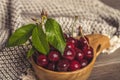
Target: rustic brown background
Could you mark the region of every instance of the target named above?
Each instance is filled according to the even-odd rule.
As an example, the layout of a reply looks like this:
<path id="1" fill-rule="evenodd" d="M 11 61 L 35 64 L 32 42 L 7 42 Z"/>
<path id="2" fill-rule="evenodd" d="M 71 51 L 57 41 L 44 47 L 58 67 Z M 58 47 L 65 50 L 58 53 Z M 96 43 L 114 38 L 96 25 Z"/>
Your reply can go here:
<path id="1" fill-rule="evenodd" d="M 87 80 L 120 80 L 120 48 L 112 54 L 107 55 L 109 54 L 100 54 L 100 56 L 98 57 L 93 70 L 91 75 L 89 79 Z M 120 0 L 101 0 L 101 1 L 110 6 L 116 9 L 120 10 Z"/>

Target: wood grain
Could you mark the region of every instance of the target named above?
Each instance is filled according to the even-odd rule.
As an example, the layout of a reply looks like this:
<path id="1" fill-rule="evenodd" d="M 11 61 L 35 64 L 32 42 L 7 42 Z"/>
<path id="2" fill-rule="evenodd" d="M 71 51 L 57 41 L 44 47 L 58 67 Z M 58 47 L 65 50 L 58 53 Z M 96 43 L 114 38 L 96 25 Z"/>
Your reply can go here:
<path id="1" fill-rule="evenodd" d="M 120 74 L 119 76 L 120 72 L 120 48 L 112 54 L 107 55 L 109 54 L 100 54 L 98 57 L 96 62 L 95 63 L 93 70 L 89 79 L 87 80 L 120 80 Z"/>

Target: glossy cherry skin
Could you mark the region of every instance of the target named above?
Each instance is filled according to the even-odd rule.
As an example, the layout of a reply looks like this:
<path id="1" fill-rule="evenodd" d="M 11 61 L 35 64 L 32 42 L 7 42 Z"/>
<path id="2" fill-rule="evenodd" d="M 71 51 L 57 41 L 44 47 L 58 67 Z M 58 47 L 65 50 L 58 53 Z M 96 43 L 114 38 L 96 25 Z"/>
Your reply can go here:
<path id="1" fill-rule="evenodd" d="M 74 71 L 80 69 L 81 67 L 80 63 L 76 60 L 72 60 L 70 63 L 69 69 L 70 71 Z"/>
<path id="2" fill-rule="evenodd" d="M 88 38 L 86 36 L 85 38 L 81 37 L 80 40 L 77 41 L 77 46 L 78 48 L 83 50 L 84 48 L 88 47 L 88 44 L 86 43 L 89 43 Z"/>
<path id="3" fill-rule="evenodd" d="M 80 43 L 81 42 L 85 44 L 89 43 L 89 41 L 87 37 L 81 37 L 80 39 Z"/>
<path id="4" fill-rule="evenodd" d="M 38 65 L 44 67 L 46 67 L 48 63 L 48 60 L 46 56 L 41 54 L 37 57 L 37 61 L 36 59 Z"/>
<path id="5" fill-rule="evenodd" d="M 52 62 L 57 62 L 60 58 L 60 53 L 57 51 L 51 51 L 48 55 L 48 59 Z"/>
<path id="6" fill-rule="evenodd" d="M 74 59 L 76 54 L 74 49 L 71 49 L 67 48 L 64 52 L 63 56 L 65 59 L 72 60 Z"/>
<path id="7" fill-rule="evenodd" d="M 84 49 L 83 52 L 85 53 L 85 57 L 89 60 L 91 60 L 93 57 L 93 48 L 92 47 L 88 47 Z"/>
<path id="8" fill-rule="evenodd" d="M 88 65 L 88 61 L 85 59 L 81 60 L 80 63 L 82 68 Z"/>
<path id="9" fill-rule="evenodd" d="M 76 45 L 76 39 L 72 38 L 74 37 L 69 37 L 67 40 L 67 42 L 74 43 L 72 44 Z"/>
<path id="10" fill-rule="evenodd" d="M 77 48 L 75 49 L 76 51 L 76 58 L 79 62 L 80 61 L 84 58 L 84 54 L 83 51 Z"/>
<path id="11" fill-rule="evenodd" d="M 67 48 L 74 49 L 75 47 L 75 45 L 71 42 L 67 42 L 66 47 Z"/>
<path id="12" fill-rule="evenodd" d="M 69 66 L 70 64 L 68 60 L 66 59 L 62 59 L 58 62 L 57 66 L 57 70 L 60 71 L 68 71 Z"/>

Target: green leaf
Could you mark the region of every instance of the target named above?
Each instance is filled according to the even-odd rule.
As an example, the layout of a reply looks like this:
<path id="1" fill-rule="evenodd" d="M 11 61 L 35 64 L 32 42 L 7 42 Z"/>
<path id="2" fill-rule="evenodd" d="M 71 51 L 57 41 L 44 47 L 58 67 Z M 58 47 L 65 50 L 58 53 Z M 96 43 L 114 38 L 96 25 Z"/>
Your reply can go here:
<path id="1" fill-rule="evenodd" d="M 36 49 L 32 48 L 28 51 L 27 55 L 27 59 L 28 58 L 32 56 L 33 53 L 34 55 L 35 50 Z"/>
<path id="2" fill-rule="evenodd" d="M 37 26 L 34 24 L 27 24 L 29 25 L 25 25 L 17 29 L 10 37 L 8 41 L 7 46 L 8 47 L 16 46 L 22 44 L 26 42 L 32 34 L 33 29 Z"/>
<path id="3" fill-rule="evenodd" d="M 57 49 L 63 54 L 66 44 L 63 34 L 61 27 L 58 22 L 53 19 L 49 18 L 48 18 L 45 24 L 46 33 L 47 37 L 49 43 Z"/>
<path id="4" fill-rule="evenodd" d="M 45 33 L 44 33 L 41 25 L 40 25 L 35 28 L 34 29 L 32 35 L 32 45 L 40 52 L 46 55 L 49 51 L 49 45 L 47 40 L 46 37 Z"/>

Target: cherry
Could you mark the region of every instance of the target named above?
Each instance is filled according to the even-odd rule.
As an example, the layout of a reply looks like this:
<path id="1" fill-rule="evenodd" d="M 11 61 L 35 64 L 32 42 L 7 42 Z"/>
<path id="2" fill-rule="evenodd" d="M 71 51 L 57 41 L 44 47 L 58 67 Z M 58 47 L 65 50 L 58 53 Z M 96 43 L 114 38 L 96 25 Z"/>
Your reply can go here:
<path id="1" fill-rule="evenodd" d="M 46 56 L 41 54 L 37 57 L 37 63 L 39 66 L 46 67 L 48 63 L 48 60 Z"/>
<path id="2" fill-rule="evenodd" d="M 67 42 L 74 43 L 72 44 L 76 45 L 76 39 L 72 38 L 74 37 L 69 37 L 67 40 Z"/>
<path id="3" fill-rule="evenodd" d="M 75 45 L 71 42 L 67 42 L 66 48 L 74 49 L 75 47 Z"/>
<path id="4" fill-rule="evenodd" d="M 67 59 L 63 59 L 59 61 L 57 65 L 57 70 L 60 71 L 67 71 L 69 67 L 70 64 L 68 60 Z"/>
<path id="5" fill-rule="evenodd" d="M 77 41 L 78 45 L 76 46 L 81 49 L 83 49 L 89 46 L 88 42 L 89 44 L 88 39 L 87 37 L 81 37 L 79 41 L 78 39 L 78 43 Z"/>
<path id="6" fill-rule="evenodd" d="M 48 63 L 47 69 L 55 71 L 55 66 L 56 68 L 55 64 L 56 63 Z"/>
<path id="7" fill-rule="evenodd" d="M 92 47 L 88 47 L 84 49 L 83 52 L 84 52 L 87 59 L 90 60 L 93 58 L 93 48 Z"/>
<path id="8" fill-rule="evenodd" d="M 74 49 L 71 49 L 67 48 L 64 52 L 63 56 L 65 59 L 72 60 L 75 58 L 75 54 L 76 54 Z"/>
<path id="9" fill-rule="evenodd" d="M 80 40 L 80 42 L 87 45 L 88 42 L 89 44 L 88 38 L 86 37 L 81 37 Z"/>
<path id="10" fill-rule="evenodd" d="M 79 62 L 80 61 L 84 58 L 84 55 L 83 51 L 77 48 L 76 49 L 76 58 Z"/>
<path id="11" fill-rule="evenodd" d="M 88 61 L 85 59 L 81 60 L 80 63 L 82 68 L 88 65 Z"/>
<path id="12" fill-rule="evenodd" d="M 80 69 L 81 67 L 80 63 L 76 60 L 72 60 L 70 63 L 69 69 L 70 71 L 74 71 Z"/>
<path id="13" fill-rule="evenodd" d="M 57 51 L 51 51 L 48 55 L 48 59 L 53 62 L 57 62 L 60 58 L 60 53 Z"/>

